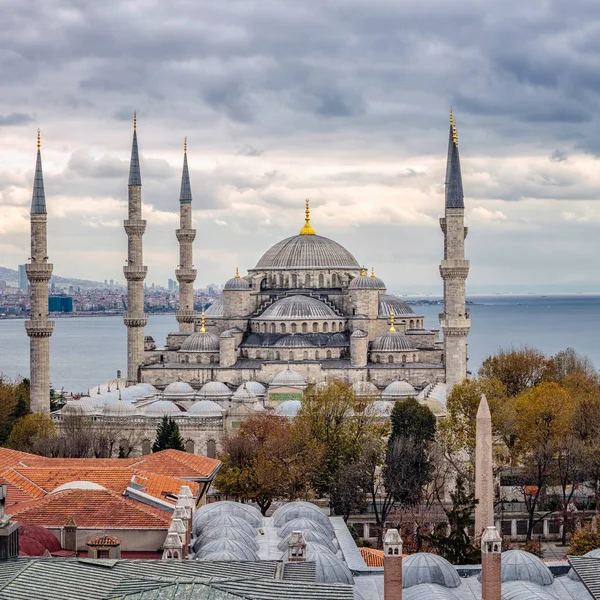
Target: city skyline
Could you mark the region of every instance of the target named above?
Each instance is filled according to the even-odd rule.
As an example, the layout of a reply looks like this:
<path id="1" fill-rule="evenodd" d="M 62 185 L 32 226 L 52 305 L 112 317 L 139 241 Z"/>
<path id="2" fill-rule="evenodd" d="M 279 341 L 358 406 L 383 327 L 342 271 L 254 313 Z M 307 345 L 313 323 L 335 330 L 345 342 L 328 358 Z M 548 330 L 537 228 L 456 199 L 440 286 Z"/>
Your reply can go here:
<path id="1" fill-rule="evenodd" d="M 564 20 L 557 4 L 486 6 L 471 1 L 455 8 L 438 1 L 428 7 L 357 1 L 342 7 L 310 5 L 291 9 L 281 2 L 240 7 L 239 14 L 203 3 L 165 14 L 160 6 L 108 4 L 60 11 L 52 1 L 31 17 L 28 6 L 15 6 L 3 32 L 15 51 L 7 66 L 9 86 L 0 102 L 0 127 L 7 158 L 0 170 L 0 229 L 5 266 L 23 264 L 28 256 L 28 209 L 33 178 L 36 127 L 42 127 L 50 250 L 57 273 L 84 279 L 118 279 L 126 256 L 126 237 L 121 229 L 126 210 L 130 122 L 134 110 L 138 110 L 144 213 L 148 226 L 145 254 L 149 281 L 166 282 L 176 269 L 179 179 L 184 136 L 188 135 L 190 176 L 194 200 L 194 226 L 198 231 L 194 254 L 199 286 L 209 281 L 225 282 L 239 266 L 242 273 L 256 264 L 264 248 L 301 227 L 304 198 L 310 197 L 315 230 L 347 247 L 366 267 L 374 266 L 393 292 L 442 292 L 437 266 L 442 240 L 436 221 L 443 203 L 447 109 L 454 104 L 459 129 L 467 205 L 468 249 L 474 264 L 467 291 L 600 291 L 593 246 L 600 216 L 596 162 L 598 131 L 591 75 L 597 56 L 588 25 L 599 8 L 579 0 Z M 19 40 L 20 23 L 27 21 L 31 37 Z M 558 33 L 565 44 L 550 44 Z M 44 69 L 36 62 L 45 55 Z"/>

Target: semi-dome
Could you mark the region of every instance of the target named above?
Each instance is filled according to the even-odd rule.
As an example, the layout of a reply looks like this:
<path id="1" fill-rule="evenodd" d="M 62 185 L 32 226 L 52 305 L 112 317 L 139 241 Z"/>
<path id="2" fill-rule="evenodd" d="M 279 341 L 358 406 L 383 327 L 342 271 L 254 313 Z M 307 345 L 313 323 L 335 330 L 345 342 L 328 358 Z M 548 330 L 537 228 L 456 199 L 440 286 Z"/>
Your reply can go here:
<path id="1" fill-rule="evenodd" d="M 292 334 L 283 336 L 276 341 L 273 345 L 273 347 L 280 348 L 303 348 L 314 347 L 314 345 L 307 336 L 300 334 Z"/>
<path id="2" fill-rule="evenodd" d="M 356 396 L 371 396 L 379 393 L 378 389 L 373 383 L 365 381 L 359 381 L 352 384 L 351 389 Z"/>
<path id="3" fill-rule="evenodd" d="M 222 417 L 224 411 L 217 403 L 210 400 L 200 400 L 195 402 L 186 414 L 190 416 L 207 418 L 212 417 Z"/>
<path id="4" fill-rule="evenodd" d="M 409 339 L 405 334 L 395 331 L 389 331 L 376 337 L 373 341 L 371 347 L 372 351 L 387 352 L 391 352 L 412 351 L 416 350 Z"/>
<path id="5" fill-rule="evenodd" d="M 375 277 L 374 270 L 369 277 L 364 269 L 361 272 L 360 276 L 353 278 L 349 284 L 348 289 L 351 290 L 386 290 L 386 285 L 379 277 Z"/>
<path id="6" fill-rule="evenodd" d="M 216 397 L 223 397 L 223 398 L 231 396 L 232 394 L 231 390 L 224 383 L 215 381 L 211 381 L 204 384 L 198 393 L 198 396 L 207 398 Z"/>
<path id="7" fill-rule="evenodd" d="M 256 265 L 255 270 L 315 269 L 327 269 L 334 268 L 355 270 L 360 269 L 360 265 L 352 254 L 338 243 L 328 238 L 316 235 L 305 235 L 301 234 L 284 239 L 273 246 L 262 256 Z"/>
<path id="8" fill-rule="evenodd" d="M 314 531 L 321 535 L 323 535 L 326 539 L 333 540 L 335 536 L 333 530 L 326 528 L 320 523 L 308 517 L 299 517 L 286 522 L 278 530 L 278 535 L 282 538 L 286 538 L 294 531 L 301 531 L 306 532 L 307 530 Z"/>
<path id="9" fill-rule="evenodd" d="M 256 552 L 238 540 L 228 539 L 215 539 L 201 547 L 199 551 L 195 554 L 194 559 L 203 560 L 214 553 L 229 552 L 237 556 L 237 560 L 244 561 L 253 561 L 260 560 Z"/>
<path id="10" fill-rule="evenodd" d="M 270 385 L 272 387 L 284 386 L 299 387 L 305 387 L 306 383 L 302 376 L 296 371 L 292 370 L 288 368 L 276 374 L 272 381 Z"/>
<path id="11" fill-rule="evenodd" d="M 242 291 L 251 289 L 251 284 L 245 279 L 239 276 L 238 270 L 236 267 L 236 275 L 232 278 L 227 281 L 224 286 L 224 290 L 229 291 Z"/>
<path id="12" fill-rule="evenodd" d="M 332 308 L 320 300 L 312 297 L 296 294 L 297 295 L 288 296 L 276 301 L 267 308 L 256 320 L 299 320 L 304 319 L 308 320 L 331 319 L 339 319 L 340 317 L 334 312 Z"/>
<path id="13" fill-rule="evenodd" d="M 237 389 L 234 393 L 232 397 L 232 401 L 237 402 L 253 402 L 257 400 L 257 396 L 248 388 L 246 383 L 244 381 Z"/>
<path id="14" fill-rule="evenodd" d="M 551 572 L 541 559 L 531 553 L 520 550 L 510 550 L 503 553 L 501 557 L 502 569 L 502 582 L 519 581 L 528 581 L 541 586 L 553 584 L 554 577 Z"/>
<path id="15" fill-rule="evenodd" d="M 399 297 L 392 295 L 379 295 L 379 317 L 387 318 L 392 312 L 397 316 L 414 316 L 415 314 L 411 307 Z"/>
<path id="16" fill-rule="evenodd" d="M 361 330 L 356 330 L 349 336 L 352 338 L 363 338 L 368 337 L 368 334 L 365 332 Z"/>
<path id="17" fill-rule="evenodd" d="M 402 584 L 403 588 L 408 588 L 427 583 L 440 585 L 447 588 L 454 588 L 460 586 L 460 578 L 457 571 L 447 560 L 440 556 L 428 553 L 414 553 L 403 560 L 403 579 Z"/>
<path id="18" fill-rule="evenodd" d="M 415 388 L 409 383 L 405 380 L 400 381 L 394 381 L 385 388 L 382 393 L 382 398 L 399 398 L 415 396 L 416 392 Z"/>
<path id="19" fill-rule="evenodd" d="M 188 337 L 185 340 L 179 350 L 179 352 L 219 352 L 219 339 L 215 334 L 205 331 L 203 332 L 199 332 L 193 333 Z"/>
<path id="20" fill-rule="evenodd" d="M 266 387 L 257 381 L 252 380 L 246 382 L 246 388 L 250 391 L 257 396 L 265 396 L 267 391 Z"/>
<path id="21" fill-rule="evenodd" d="M 337 549 L 331 540 L 325 532 L 320 532 L 309 529 L 304 529 L 302 532 L 306 542 L 314 542 L 326 548 L 331 553 L 335 555 Z M 283 537 L 277 546 L 280 551 L 285 551 L 288 547 L 288 543 L 292 533 L 291 531 L 287 536 Z"/>
<path id="22" fill-rule="evenodd" d="M 183 413 L 174 402 L 166 400 L 158 400 L 146 406 L 144 413 L 147 416 L 151 417 L 176 416 L 180 415 Z"/>
<path id="23" fill-rule="evenodd" d="M 223 317 L 224 307 L 224 302 L 222 298 L 216 300 L 205 309 L 205 318 Z"/>
<path id="24" fill-rule="evenodd" d="M 103 411 L 103 415 L 107 417 L 121 418 L 126 417 L 136 416 L 139 414 L 135 406 L 127 400 L 119 399 L 116 401 L 105 404 Z"/>
<path id="25" fill-rule="evenodd" d="M 300 400 L 287 400 L 278 405 L 275 410 L 275 415 L 283 417 L 294 418 L 298 413 L 301 409 L 302 405 Z"/>
<path id="26" fill-rule="evenodd" d="M 62 415 L 71 415 L 76 416 L 91 417 L 95 415 L 97 411 L 91 398 L 87 398 L 79 400 L 71 400 L 66 402 L 66 403 L 60 411 Z"/>
<path id="27" fill-rule="evenodd" d="M 448 588 L 439 585 L 426 583 L 414 586 L 403 591 L 403 600 L 460 600 L 458 596 Z"/>

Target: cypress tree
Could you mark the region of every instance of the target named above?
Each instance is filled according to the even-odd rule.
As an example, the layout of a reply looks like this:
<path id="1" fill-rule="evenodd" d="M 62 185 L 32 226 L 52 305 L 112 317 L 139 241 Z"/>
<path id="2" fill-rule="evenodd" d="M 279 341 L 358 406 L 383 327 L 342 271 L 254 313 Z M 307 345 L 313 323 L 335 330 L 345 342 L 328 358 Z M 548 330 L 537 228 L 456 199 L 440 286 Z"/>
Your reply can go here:
<path id="1" fill-rule="evenodd" d="M 184 451 L 185 447 L 178 425 L 173 419 L 165 415 L 157 428 L 156 438 L 152 448 L 152 452 L 156 452 L 167 449 L 174 449 Z"/>
<path id="2" fill-rule="evenodd" d="M 25 398 L 21 392 L 19 392 L 17 400 L 9 416 L 9 421 L 11 428 L 17 420 L 29 414 L 29 409 L 28 404 Z"/>

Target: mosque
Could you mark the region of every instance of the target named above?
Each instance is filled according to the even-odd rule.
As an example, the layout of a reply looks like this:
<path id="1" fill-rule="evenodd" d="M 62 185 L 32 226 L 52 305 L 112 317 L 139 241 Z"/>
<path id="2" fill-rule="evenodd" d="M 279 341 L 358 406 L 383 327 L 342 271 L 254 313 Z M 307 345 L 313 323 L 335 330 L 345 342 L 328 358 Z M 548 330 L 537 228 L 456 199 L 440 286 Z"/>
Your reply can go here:
<path id="1" fill-rule="evenodd" d="M 143 263 L 143 237 L 147 223 L 142 217 L 142 183 L 135 116 L 128 186 L 128 218 L 123 222 L 128 239 L 128 254 L 124 274 L 127 281 L 127 378 L 90 391 L 90 397 L 61 411 L 83 411 L 98 420 L 111 420 L 148 433 L 142 444 L 144 452 L 153 438 L 158 416 L 168 415 L 177 418 L 191 450 L 211 456 L 222 431 L 235 426 L 250 414 L 266 410 L 292 417 L 299 408 L 305 388 L 338 379 L 352 386 L 357 394 L 374 398 L 376 410 L 385 416 L 396 399 L 413 395 L 430 404 L 435 414 L 443 415 L 446 392 L 467 376 L 467 336 L 471 325 L 464 290 L 470 266 L 464 254 L 464 202 L 456 125 L 451 112 L 445 187 L 445 209 L 440 224 L 444 237 L 444 255 L 439 267 L 444 289 L 444 311 L 440 316 L 441 330 L 427 327 L 423 318 L 399 297 L 387 293 L 386 285 L 371 268 L 370 274 L 347 248 L 317 233 L 312 223 L 308 199 L 305 206 L 304 224 L 297 233 L 273 245 L 243 277 L 238 272 L 225 283 L 223 296 L 198 316 L 193 306 L 193 286 L 197 273 L 193 264 L 192 191 L 185 143 L 179 203 L 180 227 L 175 231 L 179 244 L 179 264 L 175 271 L 179 286 L 178 330 L 169 334 L 163 345 L 143 333 L 148 319 L 144 310 L 144 280 L 148 269 Z M 31 215 L 31 263 L 26 267 L 31 286 L 31 316 L 26 325 L 31 351 L 31 405 L 34 412 L 49 412 L 49 341 L 54 325 L 48 318 L 48 283 L 52 270 L 47 254 L 46 223 L 47 219 L 39 136 Z"/>

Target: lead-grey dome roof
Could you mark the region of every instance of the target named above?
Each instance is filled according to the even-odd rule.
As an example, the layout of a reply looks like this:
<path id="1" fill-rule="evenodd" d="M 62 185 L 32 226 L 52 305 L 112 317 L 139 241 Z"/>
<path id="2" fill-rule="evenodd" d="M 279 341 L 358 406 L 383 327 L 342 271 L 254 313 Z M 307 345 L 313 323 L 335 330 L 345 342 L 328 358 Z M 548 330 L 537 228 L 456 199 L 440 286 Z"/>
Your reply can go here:
<path id="1" fill-rule="evenodd" d="M 331 553 L 320 549 L 318 544 L 311 544 L 307 545 L 306 558 L 307 562 L 314 562 L 316 567 L 316 575 L 315 580 L 319 583 L 340 583 L 354 585 L 354 580 L 351 572 L 344 562 Z"/>
<path id="2" fill-rule="evenodd" d="M 206 545 L 213 540 L 220 539 L 225 539 L 236 540 L 242 543 L 252 550 L 258 550 L 258 545 L 254 537 L 244 531 L 236 526 L 225 526 L 223 527 L 209 527 L 203 528 L 198 537 L 199 542 L 198 546 L 198 550 Z M 196 544 L 193 545 L 196 549 Z"/>
<path id="3" fill-rule="evenodd" d="M 158 400 L 148 405 L 145 409 L 144 414 L 151 417 L 176 416 L 181 415 L 182 412 L 176 404 L 171 401 L 165 400 Z"/>
<path id="4" fill-rule="evenodd" d="M 279 537 L 286 538 L 294 531 L 302 531 L 304 532 L 308 530 L 314 531 L 332 541 L 335 536 L 334 531 L 325 527 L 320 523 L 308 517 L 300 517 L 298 518 L 292 519 L 283 524 L 278 530 Z"/>
<path id="5" fill-rule="evenodd" d="M 460 600 L 458 596 L 448 588 L 435 584 L 431 584 L 427 583 L 414 586 L 403 591 L 403 600 Z"/>
<path id="6" fill-rule="evenodd" d="M 414 553 L 403 560 L 403 579 L 402 584 L 403 588 L 408 588 L 422 584 L 427 583 L 440 585 L 447 588 L 452 588 L 460 586 L 460 578 L 457 571 L 447 560 L 440 556 L 428 553 Z"/>
<path id="7" fill-rule="evenodd" d="M 126 417 L 137 416 L 139 414 L 134 405 L 127 400 L 119 399 L 118 400 L 105 404 L 103 411 L 103 415 L 109 417 L 121 418 Z"/>
<path id="8" fill-rule="evenodd" d="M 166 396 L 186 396 L 194 393 L 194 389 L 187 383 L 182 381 L 175 381 L 166 386 L 163 393 Z"/>
<path id="9" fill-rule="evenodd" d="M 362 275 L 361 275 L 352 279 L 348 287 L 349 290 L 385 290 L 386 286 L 384 282 L 379 278 L 373 275 L 372 276 Z"/>
<path id="10" fill-rule="evenodd" d="M 227 397 L 231 396 L 232 392 L 224 383 L 216 381 L 210 381 L 205 383 L 199 391 L 198 396 L 206 398 L 215 397 Z"/>
<path id="11" fill-rule="evenodd" d="M 320 532 L 309 529 L 302 530 L 304 538 L 307 542 L 314 542 L 326 548 L 334 555 L 338 551 L 331 539 L 329 539 L 325 532 Z M 288 542 L 293 532 L 290 532 L 289 534 L 282 538 L 277 547 L 281 551 L 288 549 Z"/>
<path id="12" fill-rule="evenodd" d="M 278 405 L 275 410 L 275 414 L 278 416 L 291 418 L 296 417 L 302 406 L 302 405 L 300 400 L 287 400 Z"/>
<path id="13" fill-rule="evenodd" d="M 293 519 L 300 518 L 308 518 L 321 524 L 325 527 L 333 529 L 333 527 L 325 514 L 315 505 L 311 503 L 303 501 L 294 501 L 285 504 L 278 508 L 272 515 L 272 524 L 276 527 L 281 527 L 285 523 Z"/>
<path id="14" fill-rule="evenodd" d="M 201 507 L 194 512 L 193 523 L 193 531 L 196 536 L 204 524 L 221 515 L 233 515 L 247 522 L 257 528 L 262 525 L 262 515 L 257 509 L 249 505 L 231 501 L 220 501 L 214 503 L 208 504 Z"/>
<path id="15" fill-rule="evenodd" d="M 178 352 L 219 352 L 219 339 L 214 333 L 206 332 L 199 332 L 193 333 L 188 337 L 185 340 Z"/>
<path id="16" fill-rule="evenodd" d="M 246 388 L 250 391 L 257 396 L 262 396 L 266 395 L 266 387 L 257 381 L 251 380 L 246 382 Z"/>
<path id="17" fill-rule="evenodd" d="M 225 284 L 223 289 L 230 291 L 230 290 L 239 291 L 247 290 L 251 288 L 251 284 L 245 279 L 241 277 L 237 276 L 228 280 Z"/>
<path id="18" fill-rule="evenodd" d="M 88 399 L 74 400 L 67 401 L 63 408 L 61 409 L 60 413 L 64 415 L 91 416 L 95 415 L 97 411 L 91 399 L 87 398 Z"/>
<path id="19" fill-rule="evenodd" d="M 302 376 L 296 371 L 292 370 L 288 368 L 276 374 L 272 381 L 270 385 L 272 387 L 283 386 L 302 387 L 306 386 L 306 383 Z"/>
<path id="20" fill-rule="evenodd" d="M 503 553 L 501 558 L 502 570 L 502 582 L 519 581 L 528 581 L 543 586 L 552 584 L 554 579 L 551 572 L 541 559 L 531 553 L 520 550 L 510 550 Z"/>
<path id="21" fill-rule="evenodd" d="M 283 336 L 276 341 L 273 345 L 273 347 L 282 348 L 299 348 L 314 347 L 315 345 L 311 343 L 307 336 L 300 334 L 291 334 Z"/>
<path id="22" fill-rule="evenodd" d="M 222 417 L 224 410 L 216 403 L 210 400 L 197 400 L 187 412 L 186 414 L 190 416 L 210 418 L 208 417 Z"/>
<path id="23" fill-rule="evenodd" d="M 282 240 L 269 249 L 260 259 L 254 270 L 282 270 L 294 268 L 313 269 L 324 269 L 335 268 L 356 270 L 361 267 L 351 253 L 335 241 L 318 235 L 297 235 Z"/>
<path id="24" fill-rule="evenodd" d="M 260 559 L 255 551 L 250 548 L 240 541 L 231 539 L 214 539 L 200 548 L 194 555 L 194 559 L 201 560 L 205 560 L 207 556 L 209 560 L 216 560 L 213 555 L 217 553 L 227 552 L 233 554 L 238 558 L 235 560 L 246 561 L 255 561 Z"/>
<path id="25" fill-rule="evenodd" d="M 232 397 L 232 401 L 237 402 L 253 402 L 257 400 L 257 396 L 248 388 L 246 383 L 242 383 L 237 389 L 234 393 Z"/>
<path id="26" fill-rule="evenodd" d="M 394 381 L 385 388 L 382 393 L 382 398 L 393 398 L 414 396 L 416 392 L 415 388 L 411 384 L 404 380 L 400 381 Z"/>
<path id="27" fill-rule="evenodd" d="M 502 600 L 558 600 L 556 596 L 540 585 L 527 581 L 512 581 L 502 584 Z"/>
<path id="28" fill-rule="evenodd" d="M 370 396 L 374 395 L 379 394 L 379 390 L 373 383 L 365 381 L 359 381 L 352 384 L 351 388 L 355 395 L 360 396 Z"/>
<path id="29" fill-rule="evenodd" d="M 376 337 L 371 344 L 372 351 L 389 352 L 412 351 L 416 350 L 409 339 L 405 334 L 395 331 L 389 331 Z"/>
<path id="30" fill-rule="evenodd" d="M 255 537 L 257 532 L 257 527 L 240 517 L 230 514 L 220 514 L 215 516 L 213 515 L 211 519 L 198 526 L 197 531 L 197 536 L 201 537 L 203 531 L 223 527 L 237 527 L 252 537 Z"/>
<path id="31" fill-rule="evenodd" d="M 256 317 L 257 320 L 289 320 L 312 319 L 339 319 L 340 317 L 326 304 L 318 299 L 302 295 L 291 295 L 276 301 L 265 310 L 260 316 Z"/>
<path id="32" fill-rule="evenodd" d="M 392 295 L 379 295 L 379 317 L 389 317 L 392 310 L 396 316 L 414 316 L 415 314 L 411 307 L 399 297 Z"/>
<path id="33" fill-rule="evenodd" d="M 224 302 L 222 298 L 216 300 L 209 306 L 205 310 L 205 318 L 221 317 L 223 316 L 224 306 Z"/>

